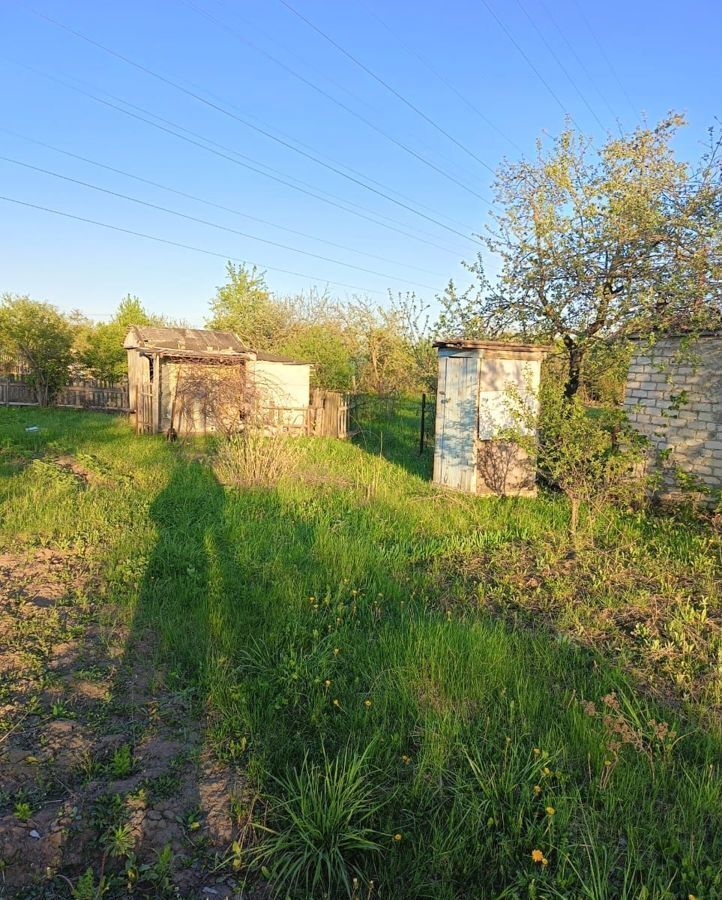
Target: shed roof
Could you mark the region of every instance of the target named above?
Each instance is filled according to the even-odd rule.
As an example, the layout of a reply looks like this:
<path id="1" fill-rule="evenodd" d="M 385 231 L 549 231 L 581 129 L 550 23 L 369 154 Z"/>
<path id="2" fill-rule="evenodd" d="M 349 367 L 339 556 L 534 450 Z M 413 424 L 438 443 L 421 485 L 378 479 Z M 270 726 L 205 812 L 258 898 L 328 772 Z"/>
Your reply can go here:
<path id="1" fill-rule="evenodd" d="M 207 360 L 232 357 L 248 358 L 291 365 L 309 365 L 308 362 L 296 360 L 289 357 L 253 350 L 245 346 L 233 332 L 179 327 L 141 326 L 132 325 L 128 330 L 124 343 L 125 349 L 136 349 L 142 352 L 156 353 L 164 357 Z"/>
<path id="2" fill-rule="evenodd" d="M 435 341 L 433 346 L 441 349 L 445 348 L 452 349 L 476 349 L 494 351 L 502 351 L 506 353 L 517 353 L 521 355 L 549 353 L 551 348 L 547 345 L 526 343 L 519 343 L 511 341 L 479 340 L 451 339 Z"/>
<path id="3" fill-rule="evenodd" d="M 236 335 L 230 332 L 177 327 L 135 326 L 129 328 L 124 344 L 125 348 L 150 348 L 168 350 L 195 351 L 205 353 L 245 354 L 249 352 Z"/>

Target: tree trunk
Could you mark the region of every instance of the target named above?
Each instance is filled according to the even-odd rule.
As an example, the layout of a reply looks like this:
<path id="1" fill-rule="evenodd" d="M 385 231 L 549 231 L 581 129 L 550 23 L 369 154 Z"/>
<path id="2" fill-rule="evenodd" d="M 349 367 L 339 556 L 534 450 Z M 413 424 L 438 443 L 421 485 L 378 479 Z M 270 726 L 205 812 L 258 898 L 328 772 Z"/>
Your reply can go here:
<path id="1" fill-rule="evenodd" d="M 580 386 L 581 380 L 581 368 L 584 355 L 584 349 L 577 344 L 571 341 L 566 341 L 568 357 L 568 372 L 565 387 L 565 396 L 567 400 L 571 400 L 576 394 Z"/>

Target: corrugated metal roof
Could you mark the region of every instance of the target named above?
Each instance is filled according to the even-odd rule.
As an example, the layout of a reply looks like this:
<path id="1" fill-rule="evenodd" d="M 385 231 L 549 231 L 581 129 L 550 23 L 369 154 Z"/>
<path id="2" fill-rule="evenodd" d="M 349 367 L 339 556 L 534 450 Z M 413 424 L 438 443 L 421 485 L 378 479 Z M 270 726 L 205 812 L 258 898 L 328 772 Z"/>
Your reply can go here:
<path id="1" fill-rule="evenodd" d="M 157 353 L 165 357 L 205 359 L 214 359 L 240 356 L 244 358 L 254 357 L 262 361 L 275 362 L 291 365 L 309 365 L 311 363 L 276 354 L 252 350 L 246 347 L 234 333 L 222 331 L 176 327 L 138 326 L 129 327 L 124 343 L 125 348 L 150 353 Z"/>
<path id="2" fill-rule="evenodd" d="M 125 346 L 132 346 L 140 348 L 149 347 L 172 350 L 195 351 L 207 353 L 248 353 L 247 349 L 236 335 L 230 332 L 176 327 L 142 326 L 131 326 L 126 337 Z"/>

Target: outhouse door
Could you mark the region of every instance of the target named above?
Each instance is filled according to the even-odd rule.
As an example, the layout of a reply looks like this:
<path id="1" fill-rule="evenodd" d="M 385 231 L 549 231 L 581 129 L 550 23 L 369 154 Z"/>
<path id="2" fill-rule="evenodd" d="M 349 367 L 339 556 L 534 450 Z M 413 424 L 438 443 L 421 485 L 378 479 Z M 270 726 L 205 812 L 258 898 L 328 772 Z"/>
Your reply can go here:
<path id="1" fill-rule="evenodd" d="M 465 354 L 452 351 L 439 356 L 439 372 L 434 470 L 434 481 L 448 487 L 472 493 L 476 490 L 476 432 L 477 428 L 480 354 Z"/>

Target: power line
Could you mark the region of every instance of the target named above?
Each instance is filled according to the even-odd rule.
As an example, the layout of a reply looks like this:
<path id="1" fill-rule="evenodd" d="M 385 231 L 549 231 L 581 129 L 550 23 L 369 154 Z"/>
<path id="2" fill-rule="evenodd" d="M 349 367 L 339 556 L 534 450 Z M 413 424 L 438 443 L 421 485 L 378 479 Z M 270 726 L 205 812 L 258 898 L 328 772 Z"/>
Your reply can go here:
<path id="1" fill-rule="evenodd" d="M 544 34 L 533 19 L 522 2 L 522 0 L 516 0 L 517 4 L 534 29 L 536 33 L 548 51 L 552 56 L 587 108 L 602 130 L 606 131 L 605 126 L 568 70 L 552 46 L 547 40 Z"/>
<path id="2" fill-rule="evenodd" d="M 307 159 L 327 169 L 361 187 L 461 237 L 468 236 L 430 216 L 353 176 L 334 165 L 325 162 L 317 156 L 302 149 L 292 143 L 253 123 L 223 106 L 149 68 L 112 49 L 79 31 L 68 26 L 36 10 L 31 10 L 34 14 L 95 47 L 184 94 L 234 120 Z M 465 190 L 485 202 L 485 198 L 471 189 L 458 182 Z"/>
<path id="3" fill-rule="evenodd" d="M 418 107 L 372 70 L 324 31 L 296 9 L 288 0 L 279 0 L 279 2 L 355 64 L 418 115 L 483 167 L 495 175 L 495 170 Z"/>
<path id="4" fill-rule="evenodd" d="M 573 118 L 557 94 L 534 64 L 522 47 L 516 40 L 511 32 L 486 0 L 481 0 L 481 2 L 503 31 L 507 37 L 527 63 L 534 73 L 550 94 L 557 104 L 571 121 L 576 125 Z"/>
<path id="5" fill-rule="evenodd" d="M 106 92 L 108 96 L 131 108 L 125 108 L 52 74 L 45 72 L 27 64 L 15 61 L 16 65 L 31 71 L 127 116 L 148 125 L 216 156 L 327 204 L 402 235 L 453 255 L 458 255 L 458 252 L 396 226 L 401 223 L 374 211 L 371 216 L 359 211 L 367 208 L 319 189 L 315 189 L 299 179 L 295 179 L 296 185 L 281 172 L 193 131 Z M 143 115 L 131 110 L 139 110 Z M 474 240 L 469 235 L 466 240 Z"/>
<path id="6" fill-rule="evenodd" d="M 617 121 L 617 115 L 615 111 L 609 103 L 605 95 L 598 86 L 582 58 L 578 54 L 572 42 L 569 41 L 564 32 L 549 8 L 542 0 L 538 0 L 543 10 L 550 20 L 556 29 L 564 43 L 583 72 L 599 96 L 614 120 Z"/>
<path id="7" fill-rule="evenodd" d="M 487 125 L 521 153 L 523 153 L 523 149 L 493 122 L 452 83 L 446 76 L 433 66 L 431 62 L 424 56 L 402 39 L 393 28 L 362 0 L 358 0 L 359 4 L 405 49 L 407 53 L 414 57 L 451 91 L 473 112 Z"/>
<path id="8" fill-rule="evenodd" d="M 349 252 L 392 264 L 396 264 L 437 277 L 442 277 L 435 273 L 426 269 L 374 254 L 341 244 L 261 218 L 198 196 L 160 183 L 55 146 L 0 126 L 0 131 L 20 139 L 63 155 L 168 192 L 173 194 L 277 229 Z"/>
<path id="9" fill-rule="evenodd" d="M 15 204 L 20 206 L 45 212 L 73 220 L 164 244 L 247 265 L 249 261 L 228 254 L 210 250 L 133 230 L 36 204 L 6 196 L 0 194 L 0 200 Z M 330 284 L 366 293 L 384 294 L 385 292 L 352 285 L 347 283 L 320 278 L 306 274 L 273 266 L 268 266 L 261 263 L 254 263 L 261 269 L 278 272 L 306 279 L 313 282 Z"/>
<path id="10" fill-rule="evenodd" d="M 0 160 L 16 165 L 109 195 L 200 224 L 240 236 L 246 239 L 252 240 L 309 257 L 394 281 L 402 281 L 411 285 L 427 289 L 434 290 L 432 286 L 410 281 L 360 266 L 300 249 L 289 245 L 261 237 L 159 205 L 119 192 L 37 166 L 5 156 L 0 155 Z"/>
<path id="11" fill-rule="evenodd" d="M 602 44 L 597 37 L 593 28 L 580 3 L 575 0 L 575 4 L 580 15 L 599 50 L 606 64 L 616 81 L 636 119 L 638 113 L 623 83 L 605 50 Z"/>
<path id="12" fill-rule="evenodd" d="M 401 141 L 349 106 L 266 50 L 258 46 L 242 35 L 229 25 L 215 17 L 212 13 L 199 6 L 191 0 L 181 0 L 189 7 L 240 42 L 252 48 L 291 75 L 382 136 L 386 139 L 450 181 L 468 191 L 488 205 L 492 205 L 490 201 L 431 161 L 427 159 L 407 144 Z"/>

